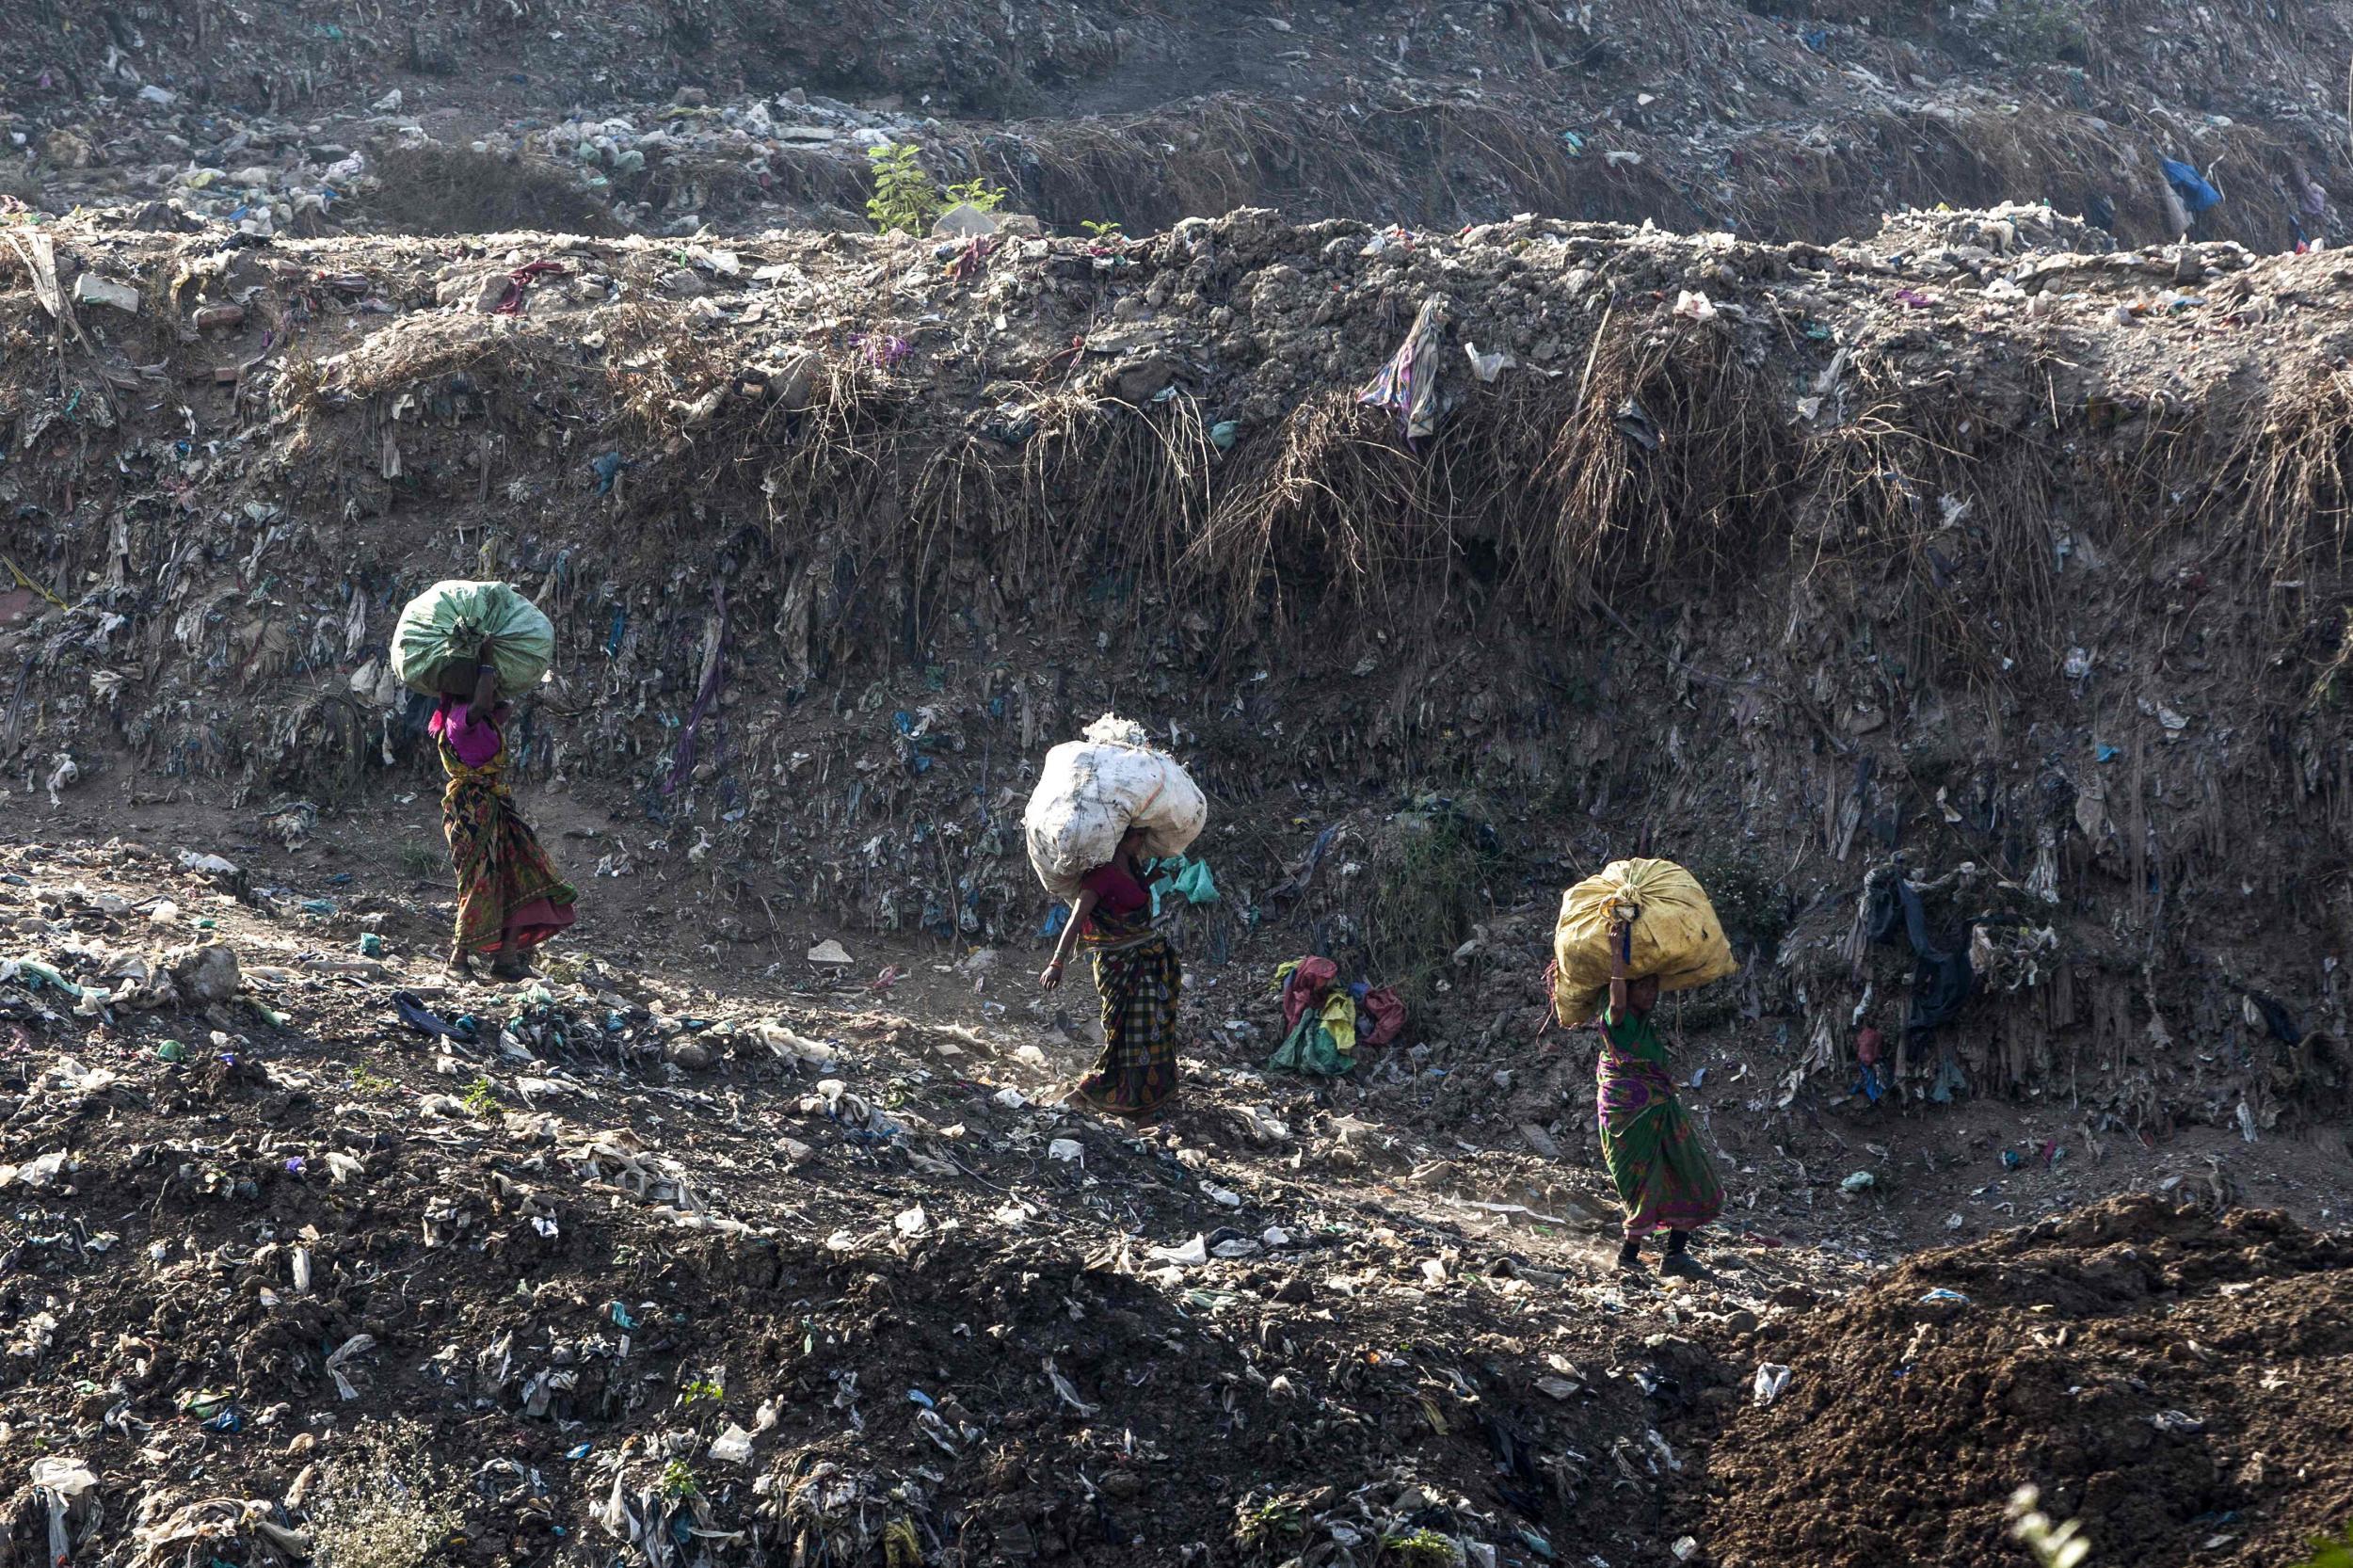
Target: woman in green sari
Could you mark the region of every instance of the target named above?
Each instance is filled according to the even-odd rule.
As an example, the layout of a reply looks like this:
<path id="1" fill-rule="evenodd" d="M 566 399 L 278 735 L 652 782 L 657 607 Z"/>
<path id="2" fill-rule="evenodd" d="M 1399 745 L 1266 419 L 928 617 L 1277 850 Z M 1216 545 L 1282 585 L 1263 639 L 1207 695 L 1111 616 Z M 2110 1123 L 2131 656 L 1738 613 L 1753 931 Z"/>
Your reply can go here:
<path id="1" fill-rule="evenodd" d="M 1627 977 L 1630 926 L 1622 920 L 1610 929 L 1609 1003 L 1599 1023 L 1602 1041 L 1597 1062 L 1597 1112 L 1602 1153 L 1626 1214 L 1618 1265 L 1624 1270 L 1639 1270 L 1641 1240 L 1662 1230 L 1667 1234 L 1660 1272 L 1687 1278 L 1705 1278 L 1708 1272 L 1688 1255 L 1689 1232 L 1720 1217 L 1723 1205 L 1723 1187 L 1692 1123 L 1675 1098 L 1663 1042 L 1648 1018 L 1660 994 L 1657 976 Z"/>

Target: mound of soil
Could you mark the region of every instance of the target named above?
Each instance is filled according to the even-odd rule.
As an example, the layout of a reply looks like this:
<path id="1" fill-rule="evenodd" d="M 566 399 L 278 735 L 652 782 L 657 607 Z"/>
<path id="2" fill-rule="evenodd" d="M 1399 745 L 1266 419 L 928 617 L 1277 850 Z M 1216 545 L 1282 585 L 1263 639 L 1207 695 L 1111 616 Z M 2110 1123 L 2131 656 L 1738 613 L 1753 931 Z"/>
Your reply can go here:
<path id="1" fill-rule="evenodd" d="M 1813 1315 L 1766 1355 L 1793 1370 L 1786 1391 L 1767 1408 L 1745 1408 L 1711 1449 L 1708 1466 L 1711 1554 L 1727 1568 L 1874 1568 L 1891 1562 L 1987 1562 L 2009 1559 L 2004 1506 L 2021 1485 L 2035 1485 L 2053 1518 L 2080 1517 L 2100 1562 L 2278 1565 L 2353 1514 L 2353 1240 L 2308 1231 L 2267 1210 L 2212 1211 L 2147 1195 L 2115 1200 L 1964 1247 L 1918 1256 L 1841 1304 Z"/>

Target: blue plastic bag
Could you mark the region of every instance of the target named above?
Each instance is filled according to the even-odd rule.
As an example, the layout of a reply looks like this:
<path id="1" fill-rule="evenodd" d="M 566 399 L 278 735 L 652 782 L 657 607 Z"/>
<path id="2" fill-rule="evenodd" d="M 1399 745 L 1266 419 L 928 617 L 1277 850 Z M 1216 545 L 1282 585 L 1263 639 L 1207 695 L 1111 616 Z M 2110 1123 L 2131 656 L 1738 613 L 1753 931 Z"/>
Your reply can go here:
<path id="1" fill-rule="evenodd" d="M 2192 216 L 2201 214 L 2222 201 L 2221 194 L 2205 180 L 2194 167 L 2176 160 L 2161 159 L 2161 168 L 2166 179 Z"/>

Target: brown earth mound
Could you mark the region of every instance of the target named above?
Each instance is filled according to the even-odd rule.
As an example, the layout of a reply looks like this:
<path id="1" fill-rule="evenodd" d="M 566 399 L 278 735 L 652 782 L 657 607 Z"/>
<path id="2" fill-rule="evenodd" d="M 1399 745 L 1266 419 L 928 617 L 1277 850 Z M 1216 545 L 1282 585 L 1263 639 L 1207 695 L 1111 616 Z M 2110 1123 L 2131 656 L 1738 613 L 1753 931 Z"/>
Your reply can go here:
<path id="1" fill-rule="evenodd" d="M 2053 1517 L 2081 1516 L 2098 1562 L 2280 1565 L 2353 1512 L 2353 1241 L 2305 1230 L 2266 1210 L 2225 1213 L 2144 1196 L 2116 1200 L 1958 1249 L 1921 1256 L 1841 1304 L 1813 1316 L 1766 1356 L 1793 1369 L 1786 1391 L 1767 1408 L 1744 1408 L 1708 1457 L 1710 1552 L 1726 1568 L 1875 1568 L 1892 1562 L 2009 1561 L 2004 1506 L 2020 1485 L 2036 1485 Z"/>

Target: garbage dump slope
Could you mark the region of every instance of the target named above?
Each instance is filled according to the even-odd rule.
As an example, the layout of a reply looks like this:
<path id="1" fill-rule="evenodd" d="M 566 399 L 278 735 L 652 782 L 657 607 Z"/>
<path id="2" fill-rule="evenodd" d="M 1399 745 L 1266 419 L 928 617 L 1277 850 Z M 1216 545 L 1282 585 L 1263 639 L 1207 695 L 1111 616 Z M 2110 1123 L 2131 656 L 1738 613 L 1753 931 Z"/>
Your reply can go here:
<path id="1" fill-rule="evenodd" d="M 520 225 L 690 236 L 704 223 L 739 232 L 792 224 L 862 226 L 875 144 L 915 143 L 942 183 L 982 178 L 1062 229 L 1115 221 L 1135 233 L 1245 205 L 1277 206 L 1297 221 L 1348 215 L 1448 229 L 1523 213 L 1820 241 L 1865 232 L 1887 210 L 2046 199 L 2137 244 L 2197 232 L 2274 250 L 2345 233 L 2334 190 L 2346 183 L 2341 65 L 2353 42 L 2344 5 L 1806 7 L 1785 13 L 1708 0 L 1670 7 L 1284 4 L 1243 14 L 1200 0 L 999 4 L 482 6 L 433 0 L 376 15 L 334 6 L 180 7 L 73 18 L 45 0 L 13 0 L 0 17 L 18 47 L 0 67 L 11 149 L 0 158 L 0 191 L 54 212 L 156 198 L 216 216 L 256 214 L 306 232 L 465 232 Z"/>
<path id="2" fill-rule="evenodd" d="M 1249 1074 L 1200 1066 L 1174 1128 L 1149 1140 L 1041 1102 L 1073 1059 L 908 1017 L 869 993 L 710 991 L 579 958 L 525 989 L 439 983 L 429 955 L 367 960 L 323 942 L 316 919 L 257 896 L 233 874 L 121 841 L 6 849 L 0 901 L 16 939 L 59 961 L 13 962 L 0 1003 L 17 1054 L 6 1137 L 11 1268 L 1 1450 L 15 1551 L 42 1554 L 56 1515 L 74 1561 L 177 1562 L 191 1545 L 226 1561 L 671 1561 L 685 1548 L 718 1561 L 976 1560 L 1279 1560 L 1317 1544 L 1478 1538 L 1521 1560 L 1577 1538 L 1636 1562 L 1678 1446 L 1650 1395 L 1697 1364 L 1689 1308 L 1618 1285 L 1580 1235 L 1399 1196 L 1415 1152 L 1379 1127 L 1332 1116 Z M 1828 1257 L 1759 1252 L 1709 1312 L 1773 1313 L 1767 1293 L 1833 1291 L 1859 1272 Z"/>
<path id="3" fill-rule="evenodd" d="M 1851 1256 L 1867 1218 L 1824 1217 L 1821 1245 L 1784 1246 L 1739 1221 L 1706 1247 L 1712 1281 L 1650 1283 L 1613 1272 L 1593 1174 L 1561 1171 L 1561 1215 L 1450 1198 L 1428 1144 L 1229 1064 L 1196 1059 L 1183 1109 L 1148 1138 L 1046 1103 L 1080 1051 L 918 1018 L 857 981 L 711 990 L 575 954 L 526 987 L 441 982 L 428 954 L 361 958 L 235 867 L 120 840 L 0 850 L 0 908 L 19 944 L 0 1002 L 16 1054 L 0 1176 L 10 1196 L 5 1463 L 12 1548 L 107 1563 L 176 1562 L 191 1545 L 230 1562 L 667 1560 L 689 1542 L 713 1560 L 1128 1558 L 1252 1562 L 1494 1550 L 1497 1560 L 1757 1564 L 2001 1558 L 2003 1500 L 2025 1480 L 2104 1543 L 2153 1561 L 2278 1562 L 2352 1504 L 2341 1439 L 2347 1244 L 2202 1186 L 2083 1208 L 1885 1270 Z"/>
<path id="4" fill-rule="evenodd" d="M 106 1008 L 20 967 L 8 995 L 27 1107 L 7 1158 L 45 1206 L 25 1255 L 88 1289 L 106 1371 L 86 1376 L 71 1313 L 22 1292 L 23 1462 L 77 1448 L 107 1480 L 70 1523 L 136 1561 L 126 1500 L 192 1456 L 289 1489 L 338 1370 L 466 1460 L 469 1551 L 546 1517 L 577 1541 L 799 1528 L 878 1559 L 968 1517 L 1007 1555 L 1146 1539 L 1248 1555 L 1439 1529 L 1524 1560 L 1583 1530 L 1608 1561 L 1666 1561 L 1680 1530 L 1767 1560 L 1815 1545 L 1710 1518 L 1691 1497 L 1722 1441 L 1728 1496 L 1761 1486 L 1734 1416 L 1763 1335 L 1946 1222 L 1974 1234 L 2198 1165 L 2319 1219 L 2342 1188 L 2343 719 L 2338 263 L 2201 244 L 2105 253 L 2080 223 L 2033 209 L 1900 216 L 1872 241 L 1782 246 L 1529 220 L 1447 235 L 1240 213 L 1144 240 L 339 238 L 238 243 L 68 221 L 6 247 L 0 743 L 25 821 L 72 861 L 20 858 L 8 892 L 29 956 L 77 986 L 142 987 L 117 953 L 222 930 L 248 945 L 257 1000 Z M 1222 905 L 1188 918 L 1199 1125 L 1139 1144 L 1020 1107 L 1085 1057 L 1047 1011 L 979 1015 L 973 1039 L 777 994 L 818 936 L 929 965 L 1033 943 L 1040 905 L 1008 824 L 1043 747 L 1112 707 L 1165 731 L 1215 796 Z M 1683 1014 L 1691 1102 L 1739 1176 L 1728 1294 L 1628 1297 L 1575 1216 L 1600 1208 L 1578 1057 L 1536 1035 L 1547 906 L 1563 882 L 1642 842 L 1704 868 L 1753 962 Z M 419 989 L 435 940 L 430 762 L 381 654 L 407 595 L 455 573 L 516 580 L 555 617 L 559 662 L 520 746 L 518 779 L 606 921 L 554 1000 Z M 1265 964 L 1335 937 L 1421 977 L 1418 1039 L 1338 1086 L 1268 1080 Z M 1899 848 L 1941 938 L 1969 943 L 1982 983 L 1961 1012 L 1906 1035 L 1916 955 L 1869 936 Z M 1490 831 L 1462 902 L 1402 932 L 1387 897 L 1452 818 L 1434 790 Z M 199 1356 L 168 1344 L 120 1263 L 136 1258 L 245 1315 Z M 1906 1113 L 1858 1090 L 1850 1026 L 1863 999 L 1885 1008 Z M 2247 1480 L 2242 1550 L 2272 1550 L 2327 1505 Z M 1121 1489 L 1159 1448 L 1243 1457 L 1199 1491 Z M 510 1028 L 433 1047 L 397 1021 L 397 989 Z M 342 1304 L 312 1323 L 293 1285 L 293 1244 L 335 1251 Z M 184 1550 L 211 1488 L 176 1481 L 146 1520 L 154 1551 Z M 2020 1441 L 2006 1452 L 2106 1510 L 2094 1464 Z M 2242 1407 L 2185 1388 L 2200 1443 L 2233 1457 Z M 787 1063 L 750 1025 L 773 1012 L 849 1064 Z M 1419 324 L 1403 411 L 1358 399 Z M 846 1393 L 817 1320 L 891 1368 Z M 984 1506 L 970 1456 L 1010 1447 L 1016 1501 Z M 183 846 L 248 861 L 246 894 L 178 869 Z M 2199 1524 L 2093 1515 L 2094 1530 L 2171 1544 Z M 906 1310 L 942 1279 L 994 1281 L 952 1315 Z M 861 1423 L 905 1445 L 904 1464 L 849 1460 Z M 2002 1459 L 1977 1467 L 1964 1529 L 1984 1532 Z M 398 969 L 339 968 L 379 924 Z M 1174 1335 L 1213 1377 L 1144 1370 Z M 639 972 L 666 965 L 727 983 L 655 993 Z M 1337 1250 L 1303 1272 L 1268 1228 Z M 709 1443 L 748 1431 L 755 1463 L 737 1472 Z M 445 1358 L 444 1302 L 481 1328 Z M 769 1299 L 774 1358 L 739 1329 Z M 151 865 L 104 843 L 161 831 Z M 337 1215 L 384 1217 L 365 1250 Z"/>
<path id="5" fill-rule="evenodd" d="M 383 809 L 421 759 L 420 712 L 388 678 L 383 639 L 408 595 L 450 574 L 514 579 L 557 619 L 558 669 L 520 742 L 519 777 L 580 805 L 582 871 L 647 922 L 747 952 L 794 928 L 1008 943 L 1036 930 L 1038 900 L 1010 825 L 1043 747 L 1111 707 L 1168 733 L 1218 801 L 1216 951 L 1333 920 L 1386 968 L 1418 969 L 1487 927 L 1466 980 L 1502 987 L 1519 950 L 1540 966 L 1550 891 L 1641 840 L 1703 866 L 1757 957 L 1710 1017 L 1773 1017 L 1774 1107 L 1846 1088 L 1855 1001 L 1907 994 L 1912 956 L 1865 872 L 1900 850 L 1936 938 L 1973 955 L 1967 1010 L 1902 1031 L 1890 1072 L 1942 1100 L 2064 1084 L 2098 1133 L 2195 1123 L 2264 1136 L 2341 1112 L 2347 1084 L 2333 955 L 2345 948 L 2339 378 L 2332 256 L 2258 258 L 2225 243 L 2100 253 L 2078 222 L 2019 209 L 1898 216 L 1879 240 L 1822 248 L 1525 221 L 1445 236 L 1241 213 L 1144 241 L 1007 240 L 992 248 L 814 235 L 677 247 L 632 239 L 284 241 L 261 249 L 73 225 L 48 231 L 62 325 L 15 256 L 1 411 L 12 433 L 0 545 L 24 573 L 0 646 L 18 673 L 1 741 L 34 779 L 96 803 L 152 774 L 253 811 Z M 1413 791 L 1459 791 L 1500 824 L 1497 854 L 1422 933 L 1376 908 Z M 1419 353 L 1400 412 L 1361 395 L 1410 336 Z"/>

